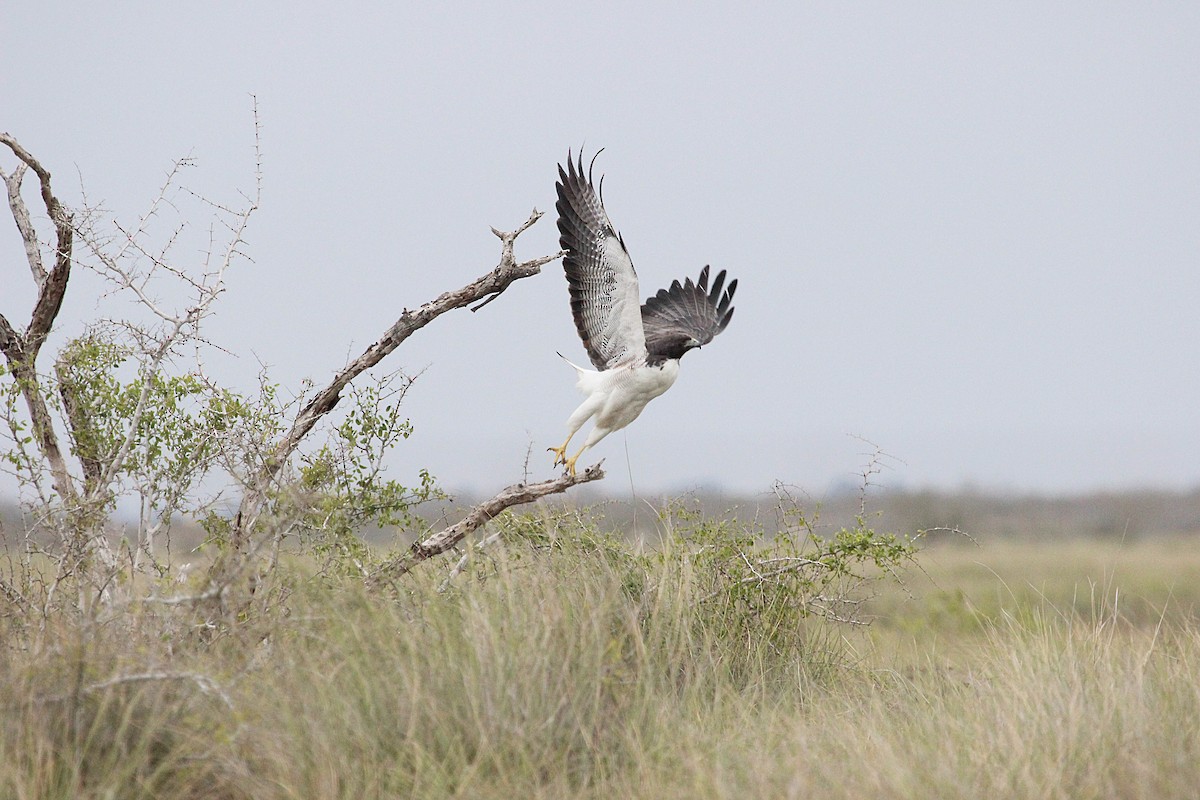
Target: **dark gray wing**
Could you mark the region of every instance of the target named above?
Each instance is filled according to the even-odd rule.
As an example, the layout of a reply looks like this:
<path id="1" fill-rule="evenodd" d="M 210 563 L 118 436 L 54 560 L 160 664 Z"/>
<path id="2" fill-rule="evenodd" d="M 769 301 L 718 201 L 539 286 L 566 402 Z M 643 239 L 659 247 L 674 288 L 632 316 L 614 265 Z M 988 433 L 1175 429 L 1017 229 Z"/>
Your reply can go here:
<path id="1" fill-rule="evenodd" d="M 731 304 L 738 280 L 733 280 L 722 293 L 726 276 L 725 269 L 718 273 L 710 290 L 708 286 L 709 266 L 705 266 L 695 284 L 689 277 L 682 285 L 678 280 L 648 299 L 641 309 L 646 347 L 650 361 L 681 357 L 683 349 L 693 340 L 700 345 L 706 344 L 727 327 L 733 315 Z"/>
<path id="2" fill-rule="evenodd" d="M 594 366 L 599 370 L 609 369 L 618 364 L 647 357 L 639 304 L 638 281 L 630 256 L 608 217 L 592 183 L 590 169 L 585 179 L 581 156 L 577 167 L 569 154 L 566 170 L 559 164 L 559 180 L 556 184 L 560 246 L 568 252 L 563 261 L 570 291 L 572 312 L 578 333 Z"/>

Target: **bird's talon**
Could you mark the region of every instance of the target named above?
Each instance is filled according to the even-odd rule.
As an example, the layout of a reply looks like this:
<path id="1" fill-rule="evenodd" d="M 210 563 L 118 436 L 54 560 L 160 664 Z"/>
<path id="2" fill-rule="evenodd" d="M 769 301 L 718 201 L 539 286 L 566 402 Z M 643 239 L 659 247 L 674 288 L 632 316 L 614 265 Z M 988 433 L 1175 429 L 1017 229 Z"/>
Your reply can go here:
<path id="1" fill-rule="evenodd" d="M 566 445 L 560 448 L 553 447 L 547 448 L 547 451 L 555 453 L 555 458 L 552 466 L 558 466 L 560 463 L 565 465 L 567 460 L 566 455 Z"/>

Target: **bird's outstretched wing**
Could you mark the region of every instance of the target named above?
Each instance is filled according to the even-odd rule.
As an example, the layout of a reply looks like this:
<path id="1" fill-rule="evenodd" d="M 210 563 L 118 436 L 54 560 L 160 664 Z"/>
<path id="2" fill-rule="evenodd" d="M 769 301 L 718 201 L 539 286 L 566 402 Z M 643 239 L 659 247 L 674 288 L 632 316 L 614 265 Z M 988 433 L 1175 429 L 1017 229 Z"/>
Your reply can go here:
<path id="1" fill-rule="evenodd" d="M 610 369 L 618 364 L 646 358 L 646 346 L 639 306 L 638 281 L 630 256 L 608 217 L 593 185 L 590 167 L 585 177 L 581 156 L 577 166 L 569 154 L 566 170 L 559 164 L 559 180 L 556 184 L 560 245 L 567 253 L 563 262 L 570 289 L 572 312 L 578 332 L 592 362 L 598 370 Z"/>
<path id="2" fill-rule="evenodd" d="M 708 286 L 709 266 L 704 266 L 696 283 L 689 278 L 682 284 L 677 280 L 668 288 L 647 299 L 641 310 L 645 341 L 649 359 L 680 357 L 679 344 L 691 338 L 703 346 L 726 328 L 734 314 L 731 304 L 738 280 L 732 280 L 722 294 L 726 275 L 725 269 L 718 273 L 710 290 Z"/>

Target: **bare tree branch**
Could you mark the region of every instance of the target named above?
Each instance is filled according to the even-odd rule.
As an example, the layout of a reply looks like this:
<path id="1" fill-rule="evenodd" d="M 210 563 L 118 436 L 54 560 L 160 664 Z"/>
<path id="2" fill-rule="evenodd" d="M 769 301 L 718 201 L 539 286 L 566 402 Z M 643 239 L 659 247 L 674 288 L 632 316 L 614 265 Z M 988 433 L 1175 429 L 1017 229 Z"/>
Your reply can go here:
<path id="1" fill-rule="evenodd" d="M 22 161 L 11 175 L 0 170 L 0 175 L 6 184 L 9 205 L 26 250 L 27 258 L 35 283 L 39 286 L 45 281 L 46 275 L 41 256 L 41 251 L 35 230 L 32 224 L 28 210 L 20 193 L 20 189 L 27 165 Z"/>
<path id="2" fill-rule="evenodd" d="M 24 337 L 25 356 L 30 362 L 34 361 L 56 317 L 62 302 L 70 272 L 74 234 L 70 216 L 52 191 L 50 173 L 8 133 L 0 133 L 0 143 L 7 145 L 20 160 L 38 175 L 42 197 L 49 217 L 55 226 L 57 237 L 55 263 L 49 274 L 45 274 L 38 257 L 29 264 L 39 288 L 39 297 Z M 31 225 L 21 231 L 28 255 L 31 247 L 37 248 L 36 236 Z M 13 186 L 9 185 L 10 207 L 12 203 Z M 23 207 L 17 186 L 17 202 Z M 13 208 L 14 217 L 19 217 L 18 210 Z M 18 228 L 22 228 L 21 219 L 17 219 Z M 27 210 L 24 221 L 28 222 Z"/>
<path id="3" fill-rule="evenodd" d="M 235 708 L 232 700 L 220 685 L 203 674 L 192 672 L 180 672 L 164 670 L 116 676 L 106 680 L 83 686 L 81 692 L 88 694 L 105 690 L 119 685 L 153 682 L 192 682 L 202 694 L 215 697 L 231 710 Z M 27 702 L 36 705 L 43 705 L 61 703 L 75 699 L 75 694 L 63 694 L 54 696 L 32 697 Z M 3 710 L 11 710 L 17 706 L 10 705 Z"/>
<path id="4" fill-rule="evenodd" d="M 203 694 L 217 697 L 229 709 L 234 709 L 234 704 L 226 692 L 215 682 L 203 674 L 191 672 L 158 671 L 116 676 L 104 681 L 91 684 L 84 688 L 84 692 L 94 692 L 124 684 L 163 681 L 188 681 L 194 683 Z"/>
<path id="5" fill-rule="evenodd" d="M 508 508 L 531 502 L 545 496 L 563 492 L 577 485 L 605 478 L 601 462 L 576 475 L 564 474 L 554 479 L 532 484 L 519 483 L 509 486 L 490 499 L 474 506 L 464 519 L 453 525 L 422 540 L 415 542 L 407 552 L 391 558 L 375 569 L 368 579 L 368 585 L 379 586 L 392 582 L 412 569 L 416 564 L 449 550 L 461 541 L 465 536 L 474 531 Z"/>
<path id="6" fill-rule="evenodd" d="M 238 550 L 244 549 L 250 531 L 260 513 L 269 488 L 295 449 L 320 418 L 331 411 L 341 399 L 340 392 L 360 374 L 378 363 L 411 335 L 448 311 L 468 306 L 486 297 L 500 295 L 515 281 L 538 274 L 542 266 L 563 256 L 564 252 L 519 263 L 514 258 L 514 244 L 517 237 L 540 219 L 543 213 L 534 209 L 528 220 L 513 232 L 492 231 L 502 242 L 501 260 L 496 268 L 466 286 L 446 293 L 414 310 L 406 310 L 384 335 L 361 355 L 337 374 L 329 384 L 310 399 L 244 492 L 235 521 L 233 546 Z"/>
<path id="7" fill-rule="evenodd" d="M 471 560 L 472 550 L 467 550 L 459 559 L 443 581 L 438 587 L 438 592 L 443 594 L 457 577 L 464 572 Z M 477 554 L 500 539 L 503 533 L 503 529 L 497 529 L 475 545 L 473 551 Z"/>
<path id="8" fill-rule="evenodd" d="M 50 331 L 61 307 L 69 278 L 70 268 L 70 234 L 66 243 L 68 255 L 48 275 L 41 285 L 39 296 L 26 331 L 25 338 L 26 356 L 32 361 L 36 358 Z M 64 246 L 60 236 L 60 246 Z"/>
<path id="9" fill-rule="evenodd" d="M 14 330 L 6 318 L 0 312 L 0 352 L 3 352 L 9 360 L 22 360 L 23 352 L 21 336 Z"/>
<path id="10" fill-rule="evenodd" d="M 0 140 L 28 167 L 38 174 L 43 201 L 56 229 L 56 263 L 48 275 L 42 267 L 38 242 L 18 187 L 24 171 L 20 166 L 10 177 L 5 177 L 10 205 L 23 239 L 33 275 L 38 284 L 39 296 L 24 336 L 15 331 L 6 319 L 0 316 L 0 344 L 28 407 L 33 431 L 40 449 L 50 466 L 57 493 L 66 501 L 73 502 L 78 494 L 62 454 L 36 371 L 36 358 L 59 312 L 69 277 L 72 257 L 73 233 L 70 217 L 52 191 L 49 172 L 9 134 L 0 132 Z"/>

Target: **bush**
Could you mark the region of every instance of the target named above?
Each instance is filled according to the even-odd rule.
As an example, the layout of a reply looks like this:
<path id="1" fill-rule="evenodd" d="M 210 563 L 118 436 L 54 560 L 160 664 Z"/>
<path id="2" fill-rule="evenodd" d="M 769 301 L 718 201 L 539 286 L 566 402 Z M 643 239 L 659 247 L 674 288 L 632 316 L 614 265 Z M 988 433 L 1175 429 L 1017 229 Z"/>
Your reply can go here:
<path id="1" fill-rule="evenodd" d="M 761 679 L 775 663 L 791 664 L 798 656 L 815 664 L 832 665 L 839 661 L 827 638 L 831 627 L 811 622 L 864 624 L 859 611 L 873 581 L 892 575 L 915 559 L 916 548 L 912 539 L 872 530 L 861 515 L 856 525 L 825 536 L 794 502 L 780 503 L 787 523 L 771 538 L 760 527 L 701 515 L 682 502 L 669 503 L 658 516 L 664 536 L 657 547 L 649 550 L 620 536 L 602 532 L 599 521 L 581 513 L 507 514 L 496 520 L 508 563 L 543 558 L 552 570 L 568 570 L 555 580 L 572 580 L 571 570 L 605 564 L 638 610 L 638 624 L 649 635 L 667 639 L 684 636 L 674 644 L 698 658 L 719 658 L 724 667 L 751 680 Z M 495 567 L 494 558 L 474 552 L 474 579 L 485 583 Z M 663 627 L 662 609 L 670 609 Z"/>

